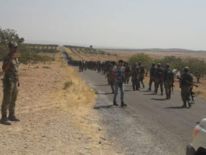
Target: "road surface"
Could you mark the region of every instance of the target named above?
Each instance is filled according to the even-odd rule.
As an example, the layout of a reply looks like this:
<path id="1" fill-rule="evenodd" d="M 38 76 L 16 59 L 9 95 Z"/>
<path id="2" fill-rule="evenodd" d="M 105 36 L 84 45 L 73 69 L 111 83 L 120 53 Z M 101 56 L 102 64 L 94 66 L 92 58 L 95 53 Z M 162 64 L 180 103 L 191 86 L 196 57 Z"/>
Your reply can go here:
<path id="1" fill-rule="evenodd" d="M 103 75 L 94 71 L 88 70 L 80 74 L 83 79 L 96 91 L 97 97 L 97 101 L 94 109 L 96 109 L 100 116 L 102 125 L 103 125 L 107 134 L 107 139 L 111 141 L 114 149 L 117 150 L 117 154 L 140 155 L 184 155 L 186 146 L 191 141 L 192 135 L 192 130 L 196 123 L 196 122 L 201 120 L 201 118 L 205 117 L 206 111 L 206 104 L 203 99 L 197 98 L 196 103 L 191 109 L 181 109 L 182 104 L 180 96 L 180 92 L 174 92 L 171 100 L 164 100 L 165 96 L 154 95 L 150 92 L 147 92 L 147 87 L 138 91 L 132 91 L 131 82 L 129 85 L 125 85 L 125 102 L 128 106 L 125 108 L 116 107 L 112 106 L 112 100 L 113 96 L 105 78 Z"/>

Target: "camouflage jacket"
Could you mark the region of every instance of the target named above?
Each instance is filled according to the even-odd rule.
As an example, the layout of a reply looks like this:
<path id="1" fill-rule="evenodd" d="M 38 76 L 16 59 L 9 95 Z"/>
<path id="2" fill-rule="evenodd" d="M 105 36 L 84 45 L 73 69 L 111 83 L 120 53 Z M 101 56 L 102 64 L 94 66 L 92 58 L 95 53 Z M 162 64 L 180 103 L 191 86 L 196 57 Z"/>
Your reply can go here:
<path id="1" fill-rule="evenodd" d="M 8 79 L 14 81 L 18 81 L 19 79 L 18 70 L 19 66 L 19 62 L 17 58 L 12 59 L 7 56 L 8 57 L 5 57 L 3 61 L 3 65 L 8 65 L 8 68 L 5 70 L 4 79 Z"/>

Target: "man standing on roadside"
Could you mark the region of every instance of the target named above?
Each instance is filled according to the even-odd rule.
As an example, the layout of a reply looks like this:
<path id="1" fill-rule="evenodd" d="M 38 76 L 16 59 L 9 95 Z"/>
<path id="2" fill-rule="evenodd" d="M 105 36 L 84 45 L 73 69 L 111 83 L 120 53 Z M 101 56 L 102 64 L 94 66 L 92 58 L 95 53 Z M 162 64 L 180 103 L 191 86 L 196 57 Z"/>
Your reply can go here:
<path id="1" fill-rule="evenodd" d="M 16 118 L 15 113 L 15 105 L 18 93 L 18 91 L 17 87 L 19 86 L 19 82 L 18 69 L 19 63 L 16 55 L 17 51 L 17 43 L 10 43 L 8 44 L 9 50 L 9 54 L 4 58 L 3 63 L 2 69 L 4 74 L 3 81 L 3 98 L 1 110 L 2 117 L 1 119 L 1 123 L 5 125 L 10 125 L 12 124 L 8 121 L 18 121 L 20 120 Z M 7 113 L 9 110 L 9 114 L 7 117 Z"/>
<path id="2" fill-rule="evenodd" d="M 114 84 L 115 88 L 114 92 L 113 105 L 117 106 L 118 104 L 116 102 L 117 95 L 118 93 L 118 89 L 120 89 L 120 95 L 121 103 L 121 107 L 127 106 L 124 102 L 124 96 L 123 83 L 125 79 L 125 74 L 123 66 L 123 60 L 119 60 L 118 63 L 119 64 L 115 67 L 114 67 L 113 71 L 114 77 Z"/>

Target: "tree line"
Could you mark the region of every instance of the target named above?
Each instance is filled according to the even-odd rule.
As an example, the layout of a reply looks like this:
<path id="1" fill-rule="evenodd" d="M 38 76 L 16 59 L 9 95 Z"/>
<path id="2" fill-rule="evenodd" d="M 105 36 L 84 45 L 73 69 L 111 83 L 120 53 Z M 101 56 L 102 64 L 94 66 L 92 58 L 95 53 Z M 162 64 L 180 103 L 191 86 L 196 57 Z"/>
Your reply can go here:
<path id="1" fill-rule="evenodd" d="M 4 29 L 0 28 L 0 61 L 7 55 L 8 51 L 8 43 L 11 42 L 16 42 L 18 45 L 18 50 L 20 51 L 20 55 L 21 55 L 19 58 L 21 63 L 27 64 L 28 63 L 33 63 L 50 61 L 54 60 L 54 56 L 50 56 L 52 55 L 50 50 L 53 50 L 51 49 L 32 49 L 25 45 L 24 42 L 25 41 L 23 37 L 19 36 L 19 35 L 15 30 L 11 29 Z"/>
<path id="2" fill-rule="evenodd" d="M 129 59 L 129 63 L 141 62 L 145 65 L 146 69 L 149 69 L 152 63 L 156 63 L 155 64 L 159 63 L 164 64 L 162 65 L 168 64 L 172 67 L 170 68 L 178 69 L 176 70 L 182 71 L 185 66 L 187 66 L 189 67 L 191 72 L 196 78 L 198 83 L 200 82 L 200 78 L 204 77 L 206 74 L 206 61 L 203 59 L 187 57 L 188 58 L 182 58 L 174 56 L 167 56 L 160 58 L 152 58 L 150 55 L 142 53 L 133 56 Z"/>

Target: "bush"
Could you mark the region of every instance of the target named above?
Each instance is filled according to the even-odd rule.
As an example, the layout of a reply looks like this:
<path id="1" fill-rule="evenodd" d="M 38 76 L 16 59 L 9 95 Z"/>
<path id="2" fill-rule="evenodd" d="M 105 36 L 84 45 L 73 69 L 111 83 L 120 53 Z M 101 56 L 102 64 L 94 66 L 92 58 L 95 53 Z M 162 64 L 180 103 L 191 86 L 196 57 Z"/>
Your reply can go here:
<path id="1" fill-rule="evenodd" d="M 131 63 L 142 62 L 148 69 L 150 66 L 150 65 L 152 62 L 156 64 L 159 63 L 164 64 L 162 65 L 168 64 L 172 67 L 170 68 L 174 68 L 178 70 L 182 71 L 185 66 L 188 66 L 190 69 L 192 74 L 197 78 L 197 82 L 199 82 L 200 78 L 206 75 L 206 62 L 197 58 L 186 58 L 182 59 L 174 56 L 167 56 L 163 58 L 159 59 L 153 59 L 148 56 L 150 55 L 142 54 L 138 54 L 134 56 L 133 56 L 129 59 L 129 63 Z"/>
<path id="2" fill-rule="evenodd" d="M 183 59 L 173 56 L 167 56 L 159 60 L 159 63 L 164 64 L 168 64 L 172 67 L 170 68 L 174 68 L 180 70 L 186 65 L 186 64 Z"/>
<path id="3" fill-rule="evenodd" d="M 52 57 L 50 53 L 50 57 L 49 55 L 45 55 L 46 51 L 45 53 L 45 49 L 43 53 L 42 50 L 39 49 L 31 49 L 24 46 L 20 46 L 19 48 L 20 54 L 19 62 L 20 60 L 20 62 L 25 64 L 32 63 L 45 62 L 54 60 L 53 59 L 53 57 Z"/>
<path id="4" fill-rule="evenodd" d="M 143 53 L 139 54 L 133 56 L 129 59 L 129 63 L 133 64 L 137 62 L 139 62 L 143 63 L 143 65 L 147 68 L 150 66 L 153 61 L 153 60 L 150 56 Z"/>
<path id="5" fill-rule="evenodd" d="M 5 46 L 1 45 L 0 46 L 0 61 L 2 61 L 4 57 L 5 57 L 8 52 L 8 50 Z"/>

